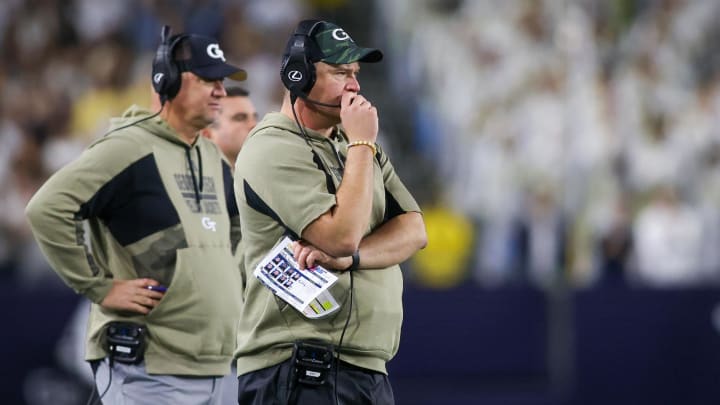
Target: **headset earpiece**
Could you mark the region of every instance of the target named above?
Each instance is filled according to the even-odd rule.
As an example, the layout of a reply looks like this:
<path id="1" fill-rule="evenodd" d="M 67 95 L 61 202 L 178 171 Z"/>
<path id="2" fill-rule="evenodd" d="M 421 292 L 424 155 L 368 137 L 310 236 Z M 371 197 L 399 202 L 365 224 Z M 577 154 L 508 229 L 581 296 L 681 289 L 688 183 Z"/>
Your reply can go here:
<path id="1" fill-rule="evenodd" d="M 168 25 L 162 27 L 161 36 L 161 42 L 157 50 L 152 67 L 152 84 L 154 89 L 159 95 L 162 104 L 176 96 L 181 86 L 181 73 L 179 67 L 173 60 L 173 53 L 175 46 L 187 35 L 182 35 L 170 36 L 171 30 Z"/>
<path id="2" fill-rule="evenodd" d="M 291 93 L 295 97 L 299 96 L 306 98 L 314 85 L 316 80 L 316 70 L 310 55 L 310 39 L 316 27 L 324 21 L 314 20 L 306 20 L 299 25 L 289 42 L 288 47 L 288 51 L 283 61 L 280 72 L 282 83 Z"/>

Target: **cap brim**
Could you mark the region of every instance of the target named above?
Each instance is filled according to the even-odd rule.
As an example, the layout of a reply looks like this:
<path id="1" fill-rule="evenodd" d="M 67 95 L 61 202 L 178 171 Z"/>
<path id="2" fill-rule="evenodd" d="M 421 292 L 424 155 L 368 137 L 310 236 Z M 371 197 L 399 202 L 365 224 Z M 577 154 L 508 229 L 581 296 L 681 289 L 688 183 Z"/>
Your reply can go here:
<path id="1" fill-rule="evenodd" d="M 379 49 L 371 48 L 365 48 L 355 47 L 354 49 L 342 51 L 324 58 L 321 60 L 326 63 L 337 64 L 345 64 L 357 62 L 375 63 L 381 61 L 383 58 L 383 54 Z"/>
<path id="2" fill-rule="evenodd" d="M 217 64 L 201 67 L 195 67 L 191 69 L 192 72 L 201 77 L 207 79 L 215 79 L 217 80 L 227 78 L 238 81 L 243 81 L 247 79 L 247 74 L 245 70 L 224 63 L 222 64 Z"/>

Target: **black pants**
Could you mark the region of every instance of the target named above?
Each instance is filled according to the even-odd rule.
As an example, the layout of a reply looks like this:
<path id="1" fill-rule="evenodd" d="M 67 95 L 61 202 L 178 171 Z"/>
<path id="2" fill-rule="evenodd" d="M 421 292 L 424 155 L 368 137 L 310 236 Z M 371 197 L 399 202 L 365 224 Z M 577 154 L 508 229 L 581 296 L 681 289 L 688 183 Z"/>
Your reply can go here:
<path id="1" fill-rule="evenodd" d="M 331 370 L 328 380 L 322 386 L 309 386 L 296 383 L 290 384 L 292 367 L 290 359 L 283 363 L 239 376 L 238 405 L 360 405 L 394 405 L 394 399 L 392 389 L 387 375 L 377 372 L 356 367 L 341 361 L 338 369 L 337 382 L 337 404 L 335 400 L 335 367 Z"/>

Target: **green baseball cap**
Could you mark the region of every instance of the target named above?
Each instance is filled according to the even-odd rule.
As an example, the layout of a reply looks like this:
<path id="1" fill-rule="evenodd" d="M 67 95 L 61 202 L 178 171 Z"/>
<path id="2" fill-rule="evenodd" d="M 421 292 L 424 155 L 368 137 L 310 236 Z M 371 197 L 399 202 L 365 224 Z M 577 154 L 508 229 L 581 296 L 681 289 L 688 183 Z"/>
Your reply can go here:
<path id="1" fill-rule="evenodd" d="M 382 53 L 379 49 L 359 47 L 345 30 L 335 24 L 324 21 L 320 21 L 312 33 L 312 37 L 316 43 L 320 54 L 317 60 L 332 64 L 347 64 L 355 62 L 365 62 L 372 63 L 381 61 L 383 57 Z"/>

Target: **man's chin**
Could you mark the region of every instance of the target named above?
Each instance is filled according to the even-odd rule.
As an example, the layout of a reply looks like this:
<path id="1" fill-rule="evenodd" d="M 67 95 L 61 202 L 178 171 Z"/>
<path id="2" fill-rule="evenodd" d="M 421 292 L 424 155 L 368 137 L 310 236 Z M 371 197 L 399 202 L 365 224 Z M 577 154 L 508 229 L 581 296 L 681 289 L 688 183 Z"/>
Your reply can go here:
<path id="1" fill-rule="evenodd" d="M 194 120 L 193 121 L 193 126 L 199 130 L 205 128 L 214 122 L 218 115 L 218 114 L 209 114 L 203 117 L 198 117 Z"/>

